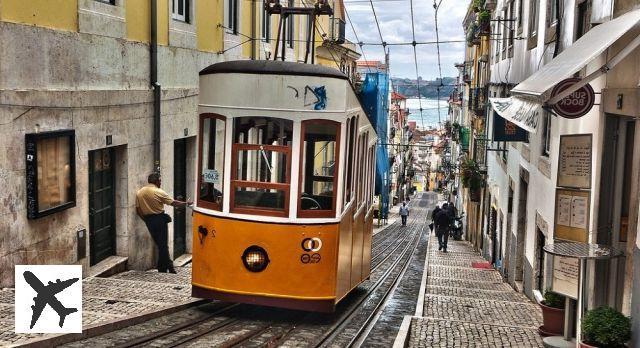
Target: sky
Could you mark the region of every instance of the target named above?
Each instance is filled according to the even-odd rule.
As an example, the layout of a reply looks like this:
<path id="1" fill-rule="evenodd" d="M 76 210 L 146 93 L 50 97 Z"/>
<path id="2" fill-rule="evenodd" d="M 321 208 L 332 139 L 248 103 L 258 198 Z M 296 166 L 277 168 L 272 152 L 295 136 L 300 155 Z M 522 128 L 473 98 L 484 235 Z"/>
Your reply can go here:
<path id="1" fill-rule="evenodd" d="M 388 43 L 403 42 L 412 43 L 411 1 L 413 1 L 415 36 L 415 42 L 436 41 L 434 8 L 432 0 L 372 0 L 378 18 L 383 40 Z M 438 14 L 438 29 L 440 41 L 447 40 L 464 40 L 465 36 L 462 25 L 469 1 L 463 0 L 442 0 Z M 369 0 L 344 0 L 345 6 L 360 41 L 366 43 L 381 43 L 380 37 Z M 394 77 L 416 78 L 413 50 L 411 44 L 401 46 L 390 46 L 390 74 Z M 439 76 L 436 44 L 429 45 L 417 45 L 418 75 L 424 79 L 431 80 Z M 442 76 L 457 76 L 458 72 L 453 64 L 464 61 L 465 42 L 458 43 L 440 43 L 440 51 Z M 364 45 L 363 50 L 367 60 L 384 60 L 384 52 L 381 45 L 373 46 Z M 346 30 L 347 38 L 354 43 L 358 43 L 347 19 Z"/>

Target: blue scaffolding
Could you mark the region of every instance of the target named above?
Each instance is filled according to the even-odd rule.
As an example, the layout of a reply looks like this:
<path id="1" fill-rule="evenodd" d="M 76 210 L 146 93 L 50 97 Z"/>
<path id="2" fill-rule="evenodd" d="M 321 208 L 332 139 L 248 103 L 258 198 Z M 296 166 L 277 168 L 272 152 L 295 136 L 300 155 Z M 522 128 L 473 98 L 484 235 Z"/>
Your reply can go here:
<path id="1" fill-rule="evenodd" d="M 386 218 L 389 208 L 389 190 L 390 186 L 389 163 L 387 144 L 388 144 L 388 123 L 389 79 L 387 73 L 374 72 L 366 73 L 360 94 L 361 103 L 369 119 L 377 133 L 378 141 L 376 152 L 375 194 L 380 196 L 382 208 L 382 216 Z"/>

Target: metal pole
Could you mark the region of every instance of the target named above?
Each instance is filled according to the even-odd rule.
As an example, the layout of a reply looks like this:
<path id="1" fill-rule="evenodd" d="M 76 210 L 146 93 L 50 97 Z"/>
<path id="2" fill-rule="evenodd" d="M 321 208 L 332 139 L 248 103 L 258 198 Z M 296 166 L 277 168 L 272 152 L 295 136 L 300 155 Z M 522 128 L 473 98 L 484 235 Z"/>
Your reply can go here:
<path id="1" fill-rule="evenodd" d="M 586 287 L 585 289 L 586 259 L 580 259 L 579 267 L 578 290 L 578 307 L 576 313 L 576 322 L 577 326 L 576 333 L 577 331 L 576 337 L 576 341 L 580 343 L 581 337 L 581 332 L 580 327 L 585 305 L 585 298 L 584 298 Z"/>

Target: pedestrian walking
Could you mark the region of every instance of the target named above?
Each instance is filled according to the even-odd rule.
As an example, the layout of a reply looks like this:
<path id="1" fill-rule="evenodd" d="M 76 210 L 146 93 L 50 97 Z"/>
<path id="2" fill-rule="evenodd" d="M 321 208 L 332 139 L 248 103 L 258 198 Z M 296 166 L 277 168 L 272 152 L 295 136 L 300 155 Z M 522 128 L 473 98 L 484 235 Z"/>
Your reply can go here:
<path id="1" fill-rule="evenodd" d="M 433 232 L 435 227 L 435 218 L 439 211 L 440 213 L 441 209 L 437 204 L 436 206 L 432 212 L 431 217 L 432 222 L 429 225 L 431 231 Z"/>
<path id="2" fill-rule="evenodd" d="M 406 226 L 407 218 L 409 214 L 409 210 L 407 205 L 406 207 L 406 202 L 403 202 L 401 207 L 399 209 L 399 213 L 401 217 L 402 222 L 402 226 Z"/>
<path id="3" fill-rule="evenodd" d="M 436 235 L 438 239 L 439 245 L 439 250 L 442 250 L 443 252 L 447 252 L 447 246 L 449 234 L 449 230 L 452 219 L 451 219 L 447 203 L 444 203 L 441 210 L 437 213 L 435 217 Z"/>
<path id="4" fill-rule="evenodd" d="M 167 273 L 176 273 L 168 251 L 168 223 L 171 222 L 171 218 L 168 214 L 164 213 L 164 205 L 171 205 L 175 207 L 181 207 L 193 205 L 190 200 L 184 201 L 175 200 L 168 195 L 165 191 L 160 188 L 161 184 L 161 176 L 157 173 L 153 173 L 148 176 L 148 184 L 137 191 L 136 198 L 136 211 L 138 215 L 145 223 L 159 251 L 157 266 L 158 272 Z"/>

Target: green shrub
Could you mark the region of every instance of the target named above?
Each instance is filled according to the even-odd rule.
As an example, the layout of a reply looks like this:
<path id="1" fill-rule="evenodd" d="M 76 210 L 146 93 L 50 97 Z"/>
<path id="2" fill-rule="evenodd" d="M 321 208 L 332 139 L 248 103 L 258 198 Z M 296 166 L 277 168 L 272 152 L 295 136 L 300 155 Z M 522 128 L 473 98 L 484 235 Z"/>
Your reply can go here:
<path id="1" fill-rule="evenodd" d="M 487 22 L 490 20 L 491 16 L 489 11 L 485 10 L 481 10 L 478 15 L 478 19 L 479 23 L 482 23 Z"/>
<path id="2" fill-rule="evenodd" d="M 485 2 L 485 0 L 473 0 L 473 9 L 475 12 L 479 12 L 484 6 Z"/>
<path id="3" fill-rule="evenodd" d="M 544 300 L 542 301 L 544 305 L 554 308 L 563 309 L 565 305 L 565 297 L 561 295 L 551 291 L 546 291 L 544 295 Z"/>
<path id="4" fill-rule="evenodd" d="M 602 348 L 616 348 L 623 347 L 626 342 L 630 340 L 631 336 L 631 322 L 630 318 L 626 317 L 621 313 L 612 308 L 604 307 L 599 308 L 588 311 L 582 319 L 581 325 L 583 337 L 583 341 L 591 345 L 595 345 Z"/>

